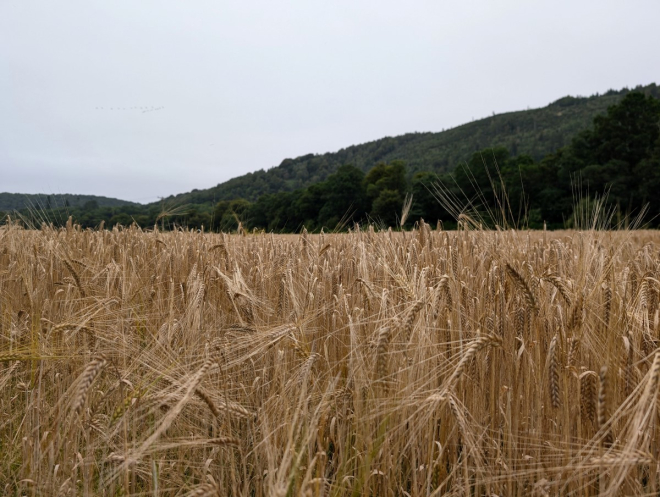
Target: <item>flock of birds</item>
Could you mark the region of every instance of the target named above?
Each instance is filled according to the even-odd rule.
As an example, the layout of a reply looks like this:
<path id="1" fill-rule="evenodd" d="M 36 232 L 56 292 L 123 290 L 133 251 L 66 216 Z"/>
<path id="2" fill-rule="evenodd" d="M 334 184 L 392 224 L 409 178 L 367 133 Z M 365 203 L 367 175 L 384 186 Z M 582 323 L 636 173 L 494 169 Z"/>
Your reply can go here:
<path id="1" fill-rule="evenodd" d="M 111 107 L 107 108 L 103 107 L 97 107 L 94 109 L 99 110 L 121 111 L 132 110 L 138 110 L 144 113 L 157 111 L 161 110 L 165 108 L 164 106 L 156 107 L 152 106 L 142 107 L 137 106 L 135 107 Z"/>

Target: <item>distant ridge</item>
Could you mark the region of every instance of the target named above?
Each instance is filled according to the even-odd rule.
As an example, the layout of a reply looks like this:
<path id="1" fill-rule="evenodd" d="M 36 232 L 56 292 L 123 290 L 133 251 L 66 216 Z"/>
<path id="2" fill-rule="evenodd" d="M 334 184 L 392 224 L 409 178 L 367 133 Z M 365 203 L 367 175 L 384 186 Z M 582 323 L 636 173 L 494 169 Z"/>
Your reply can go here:
<path id="1" fill-rule="evenodd" d="M 4 192 L 0 194 L 0 211 L 4 211 L 19 210 L 27 208 L 31 208 L 40 210 L 52 208 L 56 208 L 68 206 L 73 207 L 83 207 L 90 201 L 90 206 L 103 207 L 135 206 L 139 204 L 114 198 L 110 198 L 102 196 L 70 194 L 32 194 L 10 193 Z"/>
<path id="2" fill-rule="evenodd" d="M 279 166 L 236 177 L 209 189 L 195 190 L 163 199 L 164 203 L 179 204 L 212 204 L 221 200 L 242 198 L 253 201 L 264 194 L 295 190 L 322 181 L 344 164 L 352 164 L 365 172 L 380 162 L 405 161 L 409 176 L 418 171 L 448 172 L 469 159 L 474 152 L 490 147 L 505 146 L 513 156 L 527 154 L 538 160 L 542 157 L 568 144 L 576 133 L 591 126 L 594 116 L 605 113 L 608 107 L 617 103 L 630 91 L 639 91 L 660 99 L 660 88 L 654 83 L 646 86 L 638 86 L 633 89 L 611 90 L 601 95 L 597 94 L 589 97 L 563 97 L 544 107 L 495 115 L 440 132 L 410 133 L 394 137 L 387 137 L 367 143 L 351 146 L 332 153 L 306 155 L 292 159 L 285 159 Z"/>

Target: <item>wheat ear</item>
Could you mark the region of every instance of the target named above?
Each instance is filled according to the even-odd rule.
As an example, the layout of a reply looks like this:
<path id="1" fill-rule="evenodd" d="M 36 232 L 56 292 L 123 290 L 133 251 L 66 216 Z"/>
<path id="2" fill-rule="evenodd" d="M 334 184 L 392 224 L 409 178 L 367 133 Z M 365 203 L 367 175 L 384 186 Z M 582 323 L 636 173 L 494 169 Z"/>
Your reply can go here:
<path id="1" fill-rule="evenodd" d="M 515 283 L 522 291 L 524 300 L 529 308 L 536 312 L 538 308 L 537 307 L 536 300 L 527 282 L 523 276 L 514 268 L 507 262 L 505 266 L 507 272 L 511 278 Z"/>
<path id="2" fill-rule="evenodd" d="M 77 415 L 79 415 L 84 405 L 90 388 L 94 380 L 105 366 L 107 364 L 107 360 L 102 354 L 89 362 L 81 376 L 79 385 L 78 385 L 72 406 L 72 411 Z"/>
<path id="3" fill-rule="evenodd" d="M 560 405 L 558 360 L 557 359 L 557 335 L 555 335 L 551 341 L 548 352 L 549 376 L 549 388 L 551 401 L 553 408 L 558 408 Z"/>
<path id="4" fill-rule="evenodd" d="M 596 420 L 597 405 L 596 407 L 596 386 L 597 374 L 592 371 L 586 371 L 579 376 L 580 384 L 580 400 L 581 414 L 584 420 L 590 420 L 593 424 Z"/>
<path id="5" fill-rule="evenodd" d="M 566 282 L 560 277 L 556 275 L 550 274 L 551 275 L 544 276 L 543 279 L 549 282 L 556 287 L 560 294 L 569 306 L 573 305 L 572 304 L 572 300 L 568 286 Z"/>
<path id="6" fill-rule="evenodd" d="M 496 335 L 483 335 L 473 341 L 461 358 L 453 373 L 447 381 L 445 387 L 447 391 L 451 390 L 458 379 L 462 374 L 468 362 L 475 356 L 478 351 L 487 346 L 492 344 L 494 345 L 501 344 L 501 338 Z"/>
<path id="7" fill-rule="evenodd" d="M 599 429 L 604 431 L 607 420 L 607 366 L 603 366 L 600 371 L 599 378 L 598 405 L 597 412 Z M 603 432 L 603 442 L 608 448 L 612 443 L 612 436 L 609 427 Z"/>
<path id="8" fill-rule="evenodd" d="M 210 368 L 213 363 L 209 357 L 198 371 L 184 386 L 186 390 L 182 398 L 177 403 L 167 414 L 163 419 L 158 427 L 135 451 L 131 456 L 124 461 L 124 466 L 128 467 L 133 461 L 137 461 L 152 444 L 167 430 L 196 390 L 206 373 Z"/>
<path id="9" fill-rule="evenodd" d="M 220 496 L 220 489 L 216 484 L 212 483 L 205 483 L 194 489 L 185 495 L 188 497 L 205 497 Z"/>
<path id="10" fill-rule="evenodd" d="M 387 375 L 387 364 L 389 343 L 391 338 L 391 331 L 389 327 L 383 327 L 378 334 L 378 338 L 376 354 L 376 373 L 378 382 L 384 382 Z"/>
<path id="11" fill-rule="evenodd" d="M 62 259 L 63 263 L 71 274 L 78 289 L 82 297 L 85 298 L 86 294 L 82 285 L 78 274 L 70 262 L 66 259 Z"/>
<path id="12" fill-rule="evenodd" d="M 441 277 L 437 287 L 440 292 L 442 292 L 445 297 L 446 305 L 450 309 L 453 305 L 452 296 L 449 287 L 449 276 L 445 274 Z"/>
<path id="13" fill-rule="evenodd" d="M 626 363 L 624 373 L 625 386 L 624 392 L 627 398 L 632 392 L 635 378 L 634 371 L 634 351 L 633 344 L 629 336 L 624 336 L 623 339 L 624 343 L 624 347 L 626 354 Z"/>

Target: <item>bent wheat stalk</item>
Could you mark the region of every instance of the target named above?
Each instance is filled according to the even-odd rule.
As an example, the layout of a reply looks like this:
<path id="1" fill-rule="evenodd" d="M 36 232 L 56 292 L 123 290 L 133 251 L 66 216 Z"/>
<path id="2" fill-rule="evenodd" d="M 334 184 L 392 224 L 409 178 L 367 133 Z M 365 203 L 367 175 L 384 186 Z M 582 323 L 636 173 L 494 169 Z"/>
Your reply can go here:
<path id="1" fill-rule="evenodd" d="M 444 391 L 448 391 L 452 390 L 455 384 L 463 372 L 468 363 L 476 354 L 480 350 L 487 346 L 496 346 L 501 345 L 502 339 L 496 335 L 483 335 L 473 341 L 461 358 L 458 364 L 452 374 L 446 382 L 443 389 Z"/>

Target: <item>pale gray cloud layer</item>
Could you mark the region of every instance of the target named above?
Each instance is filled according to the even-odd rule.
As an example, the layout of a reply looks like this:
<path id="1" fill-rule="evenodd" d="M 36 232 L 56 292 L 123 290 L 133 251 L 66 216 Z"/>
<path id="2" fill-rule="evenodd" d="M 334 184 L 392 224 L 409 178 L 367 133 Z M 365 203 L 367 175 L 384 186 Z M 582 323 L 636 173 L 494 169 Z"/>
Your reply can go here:
<path id="1" fill-rule="evenodd" d="M 567 94 L 587 94 L 660 81 L 660 65 L 655 62 L 660 44 L 659 1 L 390 1 L 296 0 L 286 1 L 70 0 L 62 1 L 0 0 L 0 191 L 97 194 L 144 202 L 195 188 L 205 188 L 247 172 L 274 166 L 287 157 L 337 150 L 348 145 L 412 131 L 436 131 L 491 114 L 540 106 Z M 133 107 L 162 108 L 148 112 Z"/>

